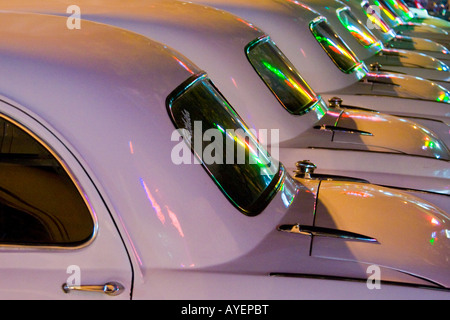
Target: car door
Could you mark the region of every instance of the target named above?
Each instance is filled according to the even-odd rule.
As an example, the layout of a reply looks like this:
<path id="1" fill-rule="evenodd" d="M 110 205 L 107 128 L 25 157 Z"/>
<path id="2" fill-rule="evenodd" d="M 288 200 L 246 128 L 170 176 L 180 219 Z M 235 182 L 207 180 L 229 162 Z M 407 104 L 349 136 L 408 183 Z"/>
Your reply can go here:
<path id="1" fill-rule="evenodd" d="M 132 271 L 130 260 L 122 239 L 104 201 L 93 181 L 92 174 L 88 174 L 71 149 L 39 121 L 7 103 L 0 102 L 0 299 L 131 299 Z"/>

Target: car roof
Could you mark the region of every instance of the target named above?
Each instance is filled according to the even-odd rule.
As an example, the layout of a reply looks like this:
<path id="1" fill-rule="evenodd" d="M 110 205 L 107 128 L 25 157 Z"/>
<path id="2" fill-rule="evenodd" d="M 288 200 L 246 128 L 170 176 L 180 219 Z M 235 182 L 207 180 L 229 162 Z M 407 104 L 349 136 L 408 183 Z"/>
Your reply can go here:
<path id="1" fill-rule="evenodd" d="M 210 7 L 186 2 L 165 0 L 130 0 L 124 5 L 122 1 L 113 0 L 103 7 L 97 2 L 93 4 L 88 1 L 82 0 L 77 3 L 81 10 L 81 17 L 84 19 L 117 26 L 143 35 L 166 44 L 178 51 L 208 73 L 210 78 L 251 129 L 280 129 L 279 133 L 280 141 L 292 139 L 310 128 L 319 118 L 313 111 L 301 116 L 292 115 L 286 111 L 252 67 L 245 54 L 245 48 L 251 42 L 266 35 L 263 30 L 259 29 L 250 22 L 230 13 Z M 43 12 L 67 16 L 66 9 L 71 2 L 67 0 L 58 0 L 48 1 L 42 8 L 33 1 L 18 0 L 16 10 Z M 0 5 L 0 10 L 12 9 L 13 5 Z M 319 50 L 326 56 L 327 62 L 333 63 L 317 44 Z"/>
<path id="2" fill-rule="evenodd" d="M 193 0 L 194 3 L 202 3 L 222 9 L 247 19 L 267 32 L 299 71 L 302 76 L 315 91 L 319 93 L 328 92 L 346 87 L 361 79 L 361 74 L 355 72 L 348 74 L 340 71 L 322 48 L 309 29 L 310 22 L 322 16 L 320 13 L 301 1 L 291 0 L 257 0 L 253 1 L 239 0 L 199 0 Z"/>

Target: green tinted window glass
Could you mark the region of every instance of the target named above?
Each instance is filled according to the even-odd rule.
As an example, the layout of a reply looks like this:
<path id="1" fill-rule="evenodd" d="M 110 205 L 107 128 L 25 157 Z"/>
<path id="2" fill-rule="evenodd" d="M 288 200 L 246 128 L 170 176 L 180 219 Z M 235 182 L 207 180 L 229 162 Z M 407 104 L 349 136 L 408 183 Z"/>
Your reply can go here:
<path id="1" fill-rule="evenodd" d="M 394 32 L 384 20 L 381 16 L 379 10 L 380 12 L 381 8 L 373 6 L 370 5 L 368 1 L 366 1 L 362 3 L 362 7 L 365 13 L 373 27 L 378 29 L 379 30 L 383 33 L 385 33 Z"/>
<path id="2" fill-rule="evenodd" d="M 410 11 L 407 5 L 401 0 L 383 0 L 384 3 L 391 8 L 392 12 L 393 11 L 405 21 L 408 21 L 414 18 L 414 14 Z"/>
<path id="3" fill-rule="evenodd" d="M 265 38 L 256 40 L 247 46 L 247 55 L 250 62 L 262 79 L 286 110 L 293 114 L 302 114 L 309 111 L 318 100 L 317 96 L 304 80 L 301 77 L 295 68 L 269 38 Z"/>
<path id="4" fill-rule="evenodd" d="M 402 19 L 386 5 L 382 2 L 378 0 L 373 0 L 373 2 L 374 6 L 367 6 L 366 4 L 365 8 L 366 12 L 371 13 L 376 7 L 380 13 L 385 22 L 389 24 L 391 28 L 394 28 L 403 23 Z"/>
<path id="5" fill-rule="evenodd" d="M 6 119 L 0 117 L 0 245 L 49 246 L 77 246 L 86 242 L 94 235 L 94 223 L 92 215 L 79 191 L 63 167 L 49 151 L 29 133 L 17 125 Z"/>
<path id="6" fill-rule="evenodd" d="M 248 215 L 256 215 L 264 209 L 278 189 L 281 179 L 283 170 L 279 165 L 258 142 L 254 133 L 250 131 L 224 98 L 212 84 L 205 75 L 190 80 L 174 92 L 168 99 L 169 112 L 176 127 L 184 139 L 216 184 L 232 203 L 244 213 Z"/>
<path id="7" fill-rule="evenodd" d="M 365 47 L 370 47 L 378 43 L 378 40 L 347 8 L 343 10 L 338 10 L 337 15 L 339 19 L 344 26 L 361 45 Z"/>
<path id="8" fill-rule="evenodd" d="M 360 63 L 358 59 L 337 33 L 336 33 L 326 21 L 324 18 L 314 21 L 310 25 L 310 29 L 317 40 L 328 55 L 333 61 L 343 72 L 347 73 L 351 73 Z"/>

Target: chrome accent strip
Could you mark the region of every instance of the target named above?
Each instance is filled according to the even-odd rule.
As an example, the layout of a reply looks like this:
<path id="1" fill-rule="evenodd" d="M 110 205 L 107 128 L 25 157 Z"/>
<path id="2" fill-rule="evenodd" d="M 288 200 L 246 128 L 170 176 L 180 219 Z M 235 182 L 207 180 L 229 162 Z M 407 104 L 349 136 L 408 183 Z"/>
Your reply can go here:
<path id="1" fill-rule="evenodd" d="M 341 148 L 320 147 L 313 146 L 309 146 L 308 149 L 330 150 L 342 151 L 355 152 L 378 153 L 381 153 L 395 155 L 399 155 L 411 157 L 415 157 L 428 159 L 433 160 L 448 162 L 450 162 L 450 160 L 444 159 L 435 158 L 421 155 L 410 154 L 402 152 L 393 152 L 381 151 L 363 150 L 359 149 Z"/>
<path id="2" fill-rule="evenodd" d="M 271 272 L 268 276 L 275 277 L 302 278 L 315 279 L 329 280 L 342 281 L 348 281 L 366 283 L 368 279 L 353 278 L 349 277 L 337 276 L 313 274 L 291 273 L 275 272 Z M 428 282 L 430 283 L 430 285 L 426 285 L 411 283 L 400 282 L 385 280 L 380 281 L 381 284 L 390 285 L 409 287 L 421 289 L 436 290 L 450 292 L 450 289 L 443 286 L 425 278 L 422 278 L 399 270 L 395 270 L 397 271 L 411 276 Z"/>
<path id="3" fill-rule="evenodd" d="M 402 191 L 407 192 L 411 192 L 427 194 L 435 195 L 440 196 L 445 196 L 450 197 L 450 194 L 447 194 L 434 191 L 423 190 L 406 187 L 400 187 L 387 185 L 379 184 L 372 183 L 372 184 L 382 186 L 380 187 L 385 187 Z"/>

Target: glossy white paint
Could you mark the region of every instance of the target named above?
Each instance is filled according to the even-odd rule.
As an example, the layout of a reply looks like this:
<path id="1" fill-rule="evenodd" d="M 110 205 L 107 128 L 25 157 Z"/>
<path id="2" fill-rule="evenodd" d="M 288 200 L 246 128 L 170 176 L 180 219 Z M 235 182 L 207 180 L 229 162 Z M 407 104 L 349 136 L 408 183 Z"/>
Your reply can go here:
<path id="1" fill-rule="evenodd" d="M 419 206 L 405 194 L 398 193 L 394 195 L 382 188 L 378 189 L 372 186 L 363 186 L 351 183 L 344 183 L 338 186 L 323 181 L 320 187 L 315 221 L 316 225 L 327 228 L 336 228 L 344 230 L 353 230 L 358 233 L 376 238 L 381 245 L 358 242 L 347 243 L 343 246 L 339 242 L 324 238 L 315 239 L 312 248 L 312 256 L 364 262 L 370 264 L 376 261 L 383 261 L 381 265 L 391 265 L 393 261 L 402 260 L 402 271 L 409 274 L 442 274 L 448 263 L 447 257 L 440 254 L 441 250 L 450 250 L 450 244 L 445 231 L 449 226 L 449 222 L 446 216 L 437 211 L 430 215 L 429 208 Z M 358 210 L 353 210 L 345 206 L 349 199 L 359 206 Z M 386 251 L 383 244 L 388 244 L 399 250 L 392 250 Z M 448 283 L 450 279 L 446 276 L 438 281 Z M 416 261 L 413 257 L 421 255 L 422 259 Z M 363 206 L 367 207 L 367 211 L 359 210 Z M 391 215 L 398 210 L 399 214 Z M 377 202 L 385 197 L 385 201 Z M 375 206 L 376 210 L 372 210 Z"/>
<path id="2" fill-rule="evenodd" d="M 328 157 L 332 158 L 336 149 L 358 150 L 346 153 L 349 158 L 357 157 L 360 150 L 383 151 L 371 154 L 380 163 L 385 163 L 388 156 L 385 151 L 435 157 L 434 150 L 423 145 L 426 139 L 435 140 L 434 134 L 422 130 L 419 137 L 416 123 L 406 121 L 402 122 L 391 116 L 360 112 L 359 116 L 353 117 L 349 126 L 361 130 L 367 129 L 374 133 L 371 137 L 348 134 L 339 134 L 342 140 L 332 142 L 332 133 L 313 129 L 316 125 L 329 124 L 334 125 L 340 112 L 331 111 L 321 118 L 320 108 L 301 116 L 294 116 L 285 111 L 253 70 L 244 53 L 246 45 L 253 40 L 265 34 L 249 22 L 228 13 L 208 7 L 181 2 L 162 1 L 130 2 L 125 6 L 119 1 L 115 3 L 110 1 L 106 9 L 98 4 L 79 3 L 83 10 L 83 18 L 114 25 L 139 33 L 166 44 L 179 51 L 208 73 L 211 78 L 232 105 L 252 129 L 279 130 L 281 144 L 292 143 L 300 150 L 312 147 L 329 148 Z M 440 156 L 444 166 L 448 166 L 448 153 L 444 144 L 450 145 L 450 134 L 448 130 L 448 104 L 420 101 L 410 105 L 411 100 L 388 98 L 384 108 L 390 112 L 403 112 L 408 115 L 418 115 L 422 117 L 426 106 L 427 114 L 432 114 L 442 122 L 429 121 L 433 129 L 442 135 L 442 152 Z M 305 21 L 298 19 L 298 14 L 291 8 L 298 8 L 298 3 L 292 7 L 285 5 L 275 7 L 278 3 L 274 1 L 264 1 L 268 6 L 266 11 L 262 11 L 266 21 L 273 21 L 278 27 L 272 30 L 280 32 L 279 25 L 285 23 L 287 30 L 292 31 L 297 35 L 296 29 L 289 28 L 289 23 L 305 23 L 317 15 L 310 11 Z M 327 62 L 334 65 L 310 33 L 311 47 L 303 47 L 314 55 L 325 54 L 324 63 L 308 64 L 313 67 L 326 65 Z M 401 188 L 405 184 L 400 180 L 401 174 L 384 175 L 382 184 Z M 448 179 L 448 170 L 430 173 L 422 166 L 422 171 L 417 173 L 418 177 L 424 174 L 431 179 Z M 398 92 L 389 85 L 377 89 L 377 85 L 371 84 L 370 90 L 392 90 L 391 96 L 402 96 L 404 92 Z M 51 5 L 49 0 L 46 6 L 38 10 L 63 15 L 55 4 Z M 435 192 L 431 187 L 432 182 L 410 185 L 410 188 Z M 369 92 L 355 106 L 367 106 L 364 99 L 382 99 Z M 329 170 L 339 170 L 341 163 L 333 163 L 328 167 L 319 166 L 318 172 Z M 405 77 L 413 81 L 419 81 L 414 87 L 424 89 L 423 84 L 432 84 L 412 77 Z M 446 201 L 437 201 L 446 212 L 450 211 L 450 204 Z M 391 165 L 400 169 L 406 165 L 402 162 L 396 162 Z M 250 2 L 248 12 L 254 13 L 255 2 Z M 353 101 L 344 95 L 344 104 L 352 104 Z M 269 18 L 276 11 L 280 16 L 276 19 Z M 342 76 L 346 76 L 335 67 L 332 68 Z M 279 45 L 282 38 L 274 38 L 275 42 Z M 292 45 L 288 45 L 287 50 L 292 54 Z M 292 19 L 284 19 L 286 14 L 292 15 Z M 350 94 L 352 98 L 359 99 L 359 95 Z M 320 81 L 315 71 L 313 79 Z M 299 65 L 306 65 L 304 57 Z M 411 136 L 416 136 L 418 140 L 410 140 Z M 286 164 L 289 168 L 296 162 Z M 299 58 L 297 54 L 288 57 Z M 311 158 L 314 162 L 321 159 Z"/>
<path id="3" fill-rule="evenodd" d="M 430 290 L 434 282 L 449 289 L 448 262 L 444 269 L 419 270 L 420 260 L 430 254 L 426 249 L 409 264 L 391 259 L 391 250 L 382 243 L 375 245 L 388 252 L 378 260 L 387 264 L 380 265 L 382 280 L 413 284 L 412 287 L 383 282 L 380 290 L 369 290 L 366 283 L 368 265 L 364 262 L 339 260 L 309 256 L 311 240 L 309 236 L 284 233 L 276 230 L 278 225 L 295 223 L 314 224 L 314 211 L 320 181 L 301 179 L 295 182 L 288 174 L 268 207 L 257 217 L 246 217 L 230 203 L 200 165 L 174 165 L 170 159 L 172 146 L 170 138 L 174 128 L 166 109 L 166 98 L 175 88 L 200 69 L 183 56 L 161 44 L 125 30 L 83 21 L 81 30 L 73 31 L 64 27 L 66 19 L 42 15 L 2 14 L 0 21 L 0 68 L 9 76 L 0 78 L 0 112 L 25 126 L 57 153 L 70 169 L 97 214 L 98 232 L 93 242 L 81 250 L 30 250 L 0 247 L 1 298 L 99 299 L 107 296 L 90 293 L 62 293 L 61 285 L 67 280 L 67 264 L 81 266 L 83 284 L 96 284 L 114 280 L 124 283 L 127 292 L 112 299 L 192 299 L 351 299 L 450 299 L 449 290 Z M 338 182 L 322 182 L 325 187 L 320 203 L 335 205 L 333 201 L 338 198 L 343 203 L 336 211 L 328 209 L 341 225 L 342 213 L 346 208 L 354 213 L 359 206 L 361 211 L 374 217 L 382 210 L 392 215 L 386 223 L 391 223 L 394 215 L 415 217 L 425 215 L 443 222 L 444 212 L 416 198 L 400 194 L 393 190 L 364 184 L 352 184 L 351 190 L 370 188 L 379 192 L 367 202 L 355 198 L 354 193 L 339 194 L 339 190 L 348 191 Z M 358 278 L 360 282 L 317 279 L 313 275 Z M 361 219 L 346 223 L 345 228 L 360 227 Z M 448 239 L 443 239 L 442 260 L 447 254 Z M 380 240 L 390 236 L 377 229 Z M 410 271 L 423 271 L 422 279 Z M 400 207 L 401 200 L 408 202 L 408 208 Z M 340 247 L 344 244 L 342 239 L 335 239 Z M 285 277 L 268 276 L 271 272 Z M 300 275 L 306 273 L 313 277 L 307 278 Z M 341 247 L 343 256 L 348 251 Z M 320 217 L 325 213 L 321 206 Z M 420 241 L 421 235 L 412 240 Z M 353 250 L 354 243 L 347 243 Z"/>

